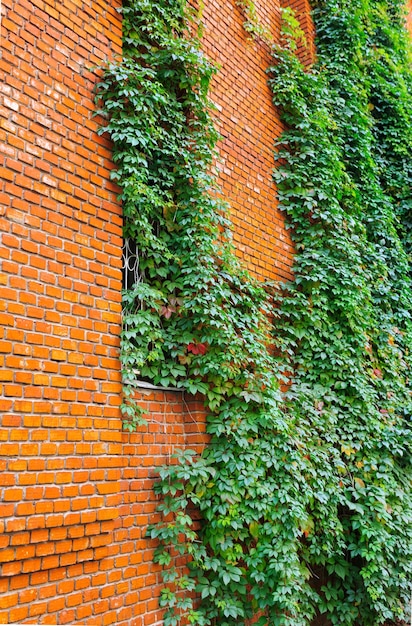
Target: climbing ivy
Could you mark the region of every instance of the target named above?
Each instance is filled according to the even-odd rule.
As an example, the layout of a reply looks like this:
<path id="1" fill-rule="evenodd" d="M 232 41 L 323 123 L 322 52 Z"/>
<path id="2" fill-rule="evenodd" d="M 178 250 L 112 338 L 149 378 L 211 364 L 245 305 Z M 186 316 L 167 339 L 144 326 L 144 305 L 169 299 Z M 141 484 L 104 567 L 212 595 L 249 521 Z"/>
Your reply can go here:
<path id="1" fill-rule="evenodd" d="M 333 624 L 376 624 L 402 615 L 408 601 L 411 560 L 410 499 L 411 495 L 410 446 L 411 392 L 410 388 L 411 298 L 408 260 L 398 235 L 407 240 L 407 224 L 398 221 L 405 213 L 407 194 L 405 146 L 410 138 L 411 95 L 406 88 L 406 35 L 401 35 L 400 2 L 333 1 L 313 3 L 318 56 L 316 65 L 307 73 L 296 58 L 284 50 L 274 52 L 275 63 L 271 69 L 270 83 L 288 129 L 279 141 L 277 157 L 283 162 L 276 172 L 280 200 L 288 217 L 296 247 L 295 281 L 284 289 L 280 299 L 276 329 L 276 342 L 288 359 L 292 382 L 285 399 L 289 411 L 307 425 L 306 447 L 312 458 L 317 481 L 322 471 L 327 501 L 312 508 L 312 528 L 305 542 L 304 558 L 319 576 L 317 611 L 326 613 Z M 384 98 L 389 82 L 400 85 L 398 110 L 404 111 L 395 135 L 393 118 L 379 119 L 374 103 L 380 99 L 381 110 L 389 105 Z M 402 42 L 395 55 L 404 72 L 381 73 L 379 92 L 376 77 L 396 38 Z M 399 174 L 390 189 L 384 164 L 389 164 Z M 325 465 L 319 465 L 311 450 L 324 448 Z M 381 142 L 384 126 L 393 130 L 385 144 Z M 392 35 L 383 49 L 382 30 Z M 399 146 L 400 162 L 392 146 Z"/>
<path id="2" fill-rule="evenodd" d="M 273 59 L 268 79 L 287 130 L 277 142 L 275 179 L 296 250 L 293 282 L 270 289 L 253 281 L 236 260 L 230 238 L 230 223 L 212 173 L 217 139 L 207 93 L 214 69 L 201 53 L 198 16 L 181 0 L 128 0 L 123 5 L 124 59 L 108 66 L 97 93 L 114 146 L 115 180 L 121 185 L 126 237 L 138 242 L 140 281 L 125 293 L 121 356 L 126 390 L 124 408 L 127 428 L 133 429 L 137 421 L 132 382 L 138 378 L 204 395 L 210 443 L 200 457 L 190 450 L 179 452 L 175 464 L 162 468 L 156 490 L 161 496 L 162 521 L 149 531 L 160 542 L 155 559 L 164 566 L 165 588 L 162 595 L 166 626 L 181 623 L 239 625 L 254 617 L 258 625 L 304 626 L 324 613 L 331 624 L 368 626 L 406 618 L 411 587 L 411 363 L 410 206 L 411 96 L 407 38 L 403 30 L 402 3 L 396 0 L 317 0 L 312 3 L 317 36 L 317 62 L 306 69 L 296 55 L 297 22 L 287 10 L 282 46 L 270 41 L 250 2 L 244 3 L 247 30 L 270 45 Z M 187 556 L 187 570 L 175 568 L 175 554 Z"/>

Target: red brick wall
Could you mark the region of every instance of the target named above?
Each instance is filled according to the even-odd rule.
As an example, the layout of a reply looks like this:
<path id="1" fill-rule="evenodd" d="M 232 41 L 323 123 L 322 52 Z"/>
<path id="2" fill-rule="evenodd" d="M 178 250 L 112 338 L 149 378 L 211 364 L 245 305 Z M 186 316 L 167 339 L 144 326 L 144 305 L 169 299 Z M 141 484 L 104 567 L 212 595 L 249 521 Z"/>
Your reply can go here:
<path id="1" fill-rule="evenodd" d="M 293 248 L 288 232 L 284 229 L 284 217 L 277 207 L 275 188 L 272 180 L 274 139 L 280 135 L 282 127 L 279 117 L 273 106 L 271 92 L 267 84 L 267 72 L 271 59 L 268 48 L 252 40 L 243 27 L 244 18 L 236 0 L 206 0 L 203 13 L 204 27 L 204 48 L 209 57 L 218 64 L 219 70 L 212 84 L 211 97 L 217 108 L 216 120 L 218 129 L 222 137 L 219 147 L 220 160 L 217 164 L 223 195 L 230 203 L 236 249 L 252 273 L 261 279 L 271 280 L 290 279 Z M 313 31 L 308 0 L 257 0 L 255 4 L 259 17 L 277 39 L 280 28 L 280 6 L 290 6 L 295 10 L 307 37 L 307 46 L 300 49 L 301 58 L 309 64 L 314 58 Z"/>
<path id="2" fill-rule="evenodd" d="M 234 241 L 239 254 L 254 274 L 263 279 L 290 278 L 290 268 L 293 250 L 288 234 L 284 229 L 284 219 L 277 207 L 275 191 L 271 175 L 274 165 L 273 154 L 274 140 L 281 132 L 280 120 L 273 107 L 266 71 L 270 63 L 269 51 L 264 45 L 255 43 L 243 28 L 243 16 L 235 0 L 210 0 L 205 2 L 203 16 L 205 25 L 204 36 L 204 46 L 207 53 L 221 67 L 212 85 L 211 97 L 217 108 L 217 127 L 222 136 L 219 146 L 221 161 L 217 164 L 224 196 L 230 203 L 232 221 L 234 225 Z M 257 0 L 256 5 L 260 17 L 276 36 L 280 27 L 280 0 Z"/>
<path id="3" fill-rule="evenodd" d="M 309 0 L 282 0 L 281 4 L 285 7 L 290 7 L 294 12 L 300 23 L 301 28 L 304 33 L 306 41 L 300 43 L 298 50 L 301 60 L 308 65 L 314 62 L 315 56 L 315 52 L 314 37 L 315 35 L 313 22 L 310 13 L 310 4 Z"/>
<path id="4" fill-rule="evenodd" d="M 408 0 L 407 5 L 407 24 L 409 31 L 411 34 L 412 36 L 412 0 Z"/>
<path id="5" fill-rule="evenodd" d="M 156 499 L 151 489 L 156 467 L 167 462 L 176 447 L 204 445 L 204 414 L 199 403 L 178 393 L 155 391 L 141 396 L 148 413 L 148 422 L 132 435 L 122 432 L 119 411 L 120 397 L 119 348 L 121 269 L 121 208 L 116 198 L 118 190 L 110 183 L 111 151 L 108 140 L 97 135 L 99 120 L 93 117 L 93 87 L 100 73 L 92 68 L 121 50 L 121 23 L 116 8 L 121 0 L 108 4 L 102 0 L 3 0 L 0 70 L 0 420 L 0 623 L 78 624 L 143 626 L 163 623 L 157 603 L 160 586 L 159 568 L 152 564 L 153 544 L 145 538 L 145 526 L 154 520 Z M 267 49 L 249 40 L 242 27 L 242 16 L 234 2 L 205 0 L 205 51 L 222 66 L 213 84 L 212 96 L 217 106 L 221 135 L 219 172 L 224 196 L 231 202 L 237 249 L 252 271 L 261 278 L 289 278 L 292 248 L 277 206 L 271 177 L 273 140 L 281 129 L 266 83 Z M 277 34 L 279 27 L 279 3 L 275 0 L 258 1 L 259 15 Z"/>
<path id="6" fill-rule="evenodd" d="M 112 154 L 107 140 L 96 136 L 97 120 L 93 119 L 92 90 L 98 75 L 91 68 L 102 63 L 110 53 L 121 52 L 121 23 L 114 4 L 108 9 L 105 2 L 3 0 L 2 7 L 2 55 L 0 63 L 1 231 L 0 354 L 1 376 L 0 525 L 0 622 L 71 622 L 111 611 L 106 589 L 109 582 L 109 555 L 121 552 L 113 547 L 118 514 L 120 465 L 116 458 L 120 439 L 118 350 L 120 321 L 121 253 L 121 208 L 116 199 L 117 191 L 109 181 Z"/>

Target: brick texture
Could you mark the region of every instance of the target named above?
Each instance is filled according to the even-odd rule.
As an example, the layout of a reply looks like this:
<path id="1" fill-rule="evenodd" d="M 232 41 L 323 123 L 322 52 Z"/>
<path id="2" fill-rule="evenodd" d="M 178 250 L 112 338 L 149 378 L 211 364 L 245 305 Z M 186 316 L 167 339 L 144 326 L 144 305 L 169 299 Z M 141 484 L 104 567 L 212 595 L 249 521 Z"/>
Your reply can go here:
<path id="1" fill-rule="evenodd" d="M 141 392 L 141 403 L 147 411 L 147 423 L 132 435 L 122 432 L 119 412 L 120 394 L 119 335 L 120 331 L 122 218 L 117 189 L 110 181 L 111 147 L 107 139 L 96 135 L 100 120 L 93 116 L 93 88 L 101 72 L 96 68 L 121 50 L 121 17 L 116 10 L 121 0 L 109 3 L 98 0 L 3 0 L 0 69 L 0 526 L 0 623 L 121 625 L 144 626 L 161 624 L 159 568 L 153 564 L 153 543 L 144 536 L 147 524 L 155 521 L 156 498 L 152 490 L 157 467 L 168 461 L 177 447 L 201 448 L 206 442 L 202 402 L 175 392 Z M 213 84 L 212 97 L 217 107 L 216 118 L 222 137 L 218 167 L 223 196 L 231 203 L 235 245 L 252 272 L 261 279 L 283 279 L 291 276 L 292 246 L 278 208 L 271 179 L 273 140 L 282 130 L 266 84 L 269 50 L 247 38 L 242 26 L 242 16 L 234 1 L 206 0 L 204 10 L 204 50 L 222 67 Z M 257 0 L 259 15 L 276 35 L 279 30 L 279 0 Z M 303 26 L 310 32 L 305 1 L 298 3 Z"/>
<path id="2" fill-rule="evenodd" d="M 238 252 L 253 274 L 263 279 L 289 278 L 293 250 L 288 234 L 285 230 L 283 216 L 277 208 L 275 190 L 272 180 L 274 139 L 281 133 L 281 124 L 272 103 L 271 93 L 267 83 L 267 69 L 270 63 L 269 51 L 264 45 L 255 43 L 243 28 L 243 16 L 235 0 L 210 0 L 205 3 L 203 15 L 205 25 L 204 36 L 204 47 L 209 57 L 219 65 L 219 71 L 212 85 L 211 98 L 217 108 L 217 127 L 222 137 L 219 147 L 220 160 L 217 164 L 224 197 L 229 201 L 231 208 L 231 217 L 234 227 L 234 241 Z M 260 18 L 277 37 L 280 27 L 280 6 L 278 0 L 258 0 L 256 6 Z"/>
<path id="3" fill-rule="evenodd" d="M 281 5 L 284 7 L 290 7 L 294 12 L 300 23 L 301 28 L 303 31 L 306 39 L 305 43 L 299 45 L 298 52 L 301 60 L 307 65 L 309 65 L 315 61 L 315 50 L 314 39 L 315 33 L 310 11 L 310 4 L 309 0 L 281 0 Z"/>

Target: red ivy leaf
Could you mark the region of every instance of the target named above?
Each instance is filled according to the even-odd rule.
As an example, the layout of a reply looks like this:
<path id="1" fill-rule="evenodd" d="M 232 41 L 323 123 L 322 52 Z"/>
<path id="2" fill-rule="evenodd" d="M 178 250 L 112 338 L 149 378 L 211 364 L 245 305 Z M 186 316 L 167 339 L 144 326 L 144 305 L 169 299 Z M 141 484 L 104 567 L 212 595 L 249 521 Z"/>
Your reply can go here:
<path id="1" fill-rule="evenodd" d="M 176 308 L 173 306 L 162 306 L 160 313 L 161 317 L 163 315 L 166 319 L 170 319 L 170 318 L 175 311 L 176 313 Z"/>
<path id="2" fill-rule="evenodd" d="M 206 344 L 202 343 L 197 344 L 195 343 L 189 343 L 187 347 L 187 351 L 190 352 L 195 355 L 203 355 L 206 353 L 207 349 Z"/>

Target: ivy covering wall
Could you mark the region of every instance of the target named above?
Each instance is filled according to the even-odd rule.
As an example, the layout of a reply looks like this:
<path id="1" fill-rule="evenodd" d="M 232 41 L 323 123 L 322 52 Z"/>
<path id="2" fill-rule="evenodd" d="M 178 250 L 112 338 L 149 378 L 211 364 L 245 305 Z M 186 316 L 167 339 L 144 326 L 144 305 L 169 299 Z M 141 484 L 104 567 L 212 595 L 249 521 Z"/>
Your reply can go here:
<path id="1" fill-rule="evenodd" d="M 211 441 L 201 458 L 186 449 L 173 465 L 162 469 L 158 485 L 163 521 L 149 531 L 160 542 L 157 559 L 164 567 L 164 624 L 241 625 L 254 616 L 258 625 L 304 626 L 324 613 L 331 624 L 367 626 L 407 617 L 411 584 L 412 529 L 411 464 L 411 231 L 411 77 L 408 46 L 400 0 L 317 0 L 312 3 L 317 36 L 317 62 L 306 71 L 296 56 L 297 23 L 290 12 L 284 12 L 283 45 L 270 42 L 273 60 L 267 76 L 287 129 L 277 141 L 275 180 L 295 245 L 294 281 L 286 285 L 261 285 L 252 280 L 237 262 L 230 240 L 230 224 L 211 173 L 216 141 L 207 94 L 213 69 L 201 52 L 199 18 L 182 0 L 127 0 L 124 5 L 124 59 L 108 67 L 98 93 L 114 145 L 115 179 L 122 188 L 126 236 L 138 242 L 140 281 L 124 294 L 124 326 L 122 344 L 126 427 L 132 429 L 141 418 L 133 399 L 133 382 L 138 378 L 204 395 Z M 251 3 L 243 4 L 248 31 L 269 42 Z M 173 567 L 173 554 L 186 554 L 190 563 L 185 574 Z M 201 524 L 194 528 L 190 511 L 201 511 Z"/>

